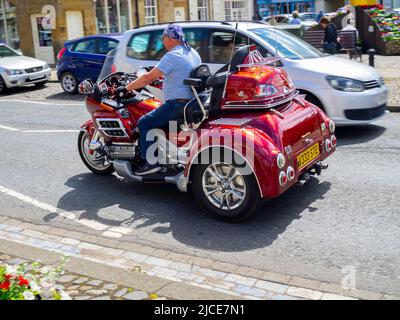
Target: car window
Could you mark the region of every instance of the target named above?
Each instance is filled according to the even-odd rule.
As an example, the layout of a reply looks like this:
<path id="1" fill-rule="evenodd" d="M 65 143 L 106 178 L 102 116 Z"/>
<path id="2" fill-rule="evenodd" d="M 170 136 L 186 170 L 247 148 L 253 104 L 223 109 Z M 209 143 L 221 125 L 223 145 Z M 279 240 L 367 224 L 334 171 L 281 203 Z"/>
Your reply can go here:
<path id="1" fill-rule="evenodd" d="M 162 37 L 163 30 L 159 30 L 151 32 L 151 39 L 148 52 L 148 56 L 147 59 L 151 60 L 155 60 L 157 61 L 161 59 L 167 51 L 164 47 Z"/>
<path id="2" fill-rule="evenodd" d="M 148 59 L 148 48 L 151 34 L 149 33 L 151 32 L 144 32 L 146 33 L 134 34 L 128 43 L 127 54 L 128 57 L 137 59 L 144 60 Z"/>
<path id="3" fill-rule="evenodd" d="M 225 64 L 229 63 L 232 53 L 232 48 L 233 40 L 235 35 L 231 32 L 219 31 L 211 31 L 209 35 L 209 56 L 206 63 L 214 63 Z M 250 39 L 246 36 L 238 34 L 236 34 L 235 42 L 234 49 L 233 47 L 234 52 L 244 45 L 252 44 L 256 44 L 258 49 L 263 56 L 267 55 L 268 51 L 264 48 Z"/>
<path id="4" fill-rule="evenodd" d="M 71 50 L 74 52 L 83 53 L 96 53 L 96 39 L 91 39 L 89 40 L 81 41 L 73 45 Z"/>
<path id="5" fill-rule="evenodd" d="M 18 54 L 13 50 L 12 50 L 6 46 L 2 45 L 0 45 L 0 58 L 16 56 L 18 56 Z"/>
<path id="6" fill-rule="evenodd" d="M 99 38 L 101 39 L 98 39 L 98 48 L 97 53 L 106 55 L 108 52 L 114 49 L 118 46 L 118 41 L 110 39 L 103 38 Z"/>
<path id="7" fill-rule="evenodd" d="M 251 32 L 258 36 L 272 48 L 278 52 L 281 56 L 289 59 L 296 60 L 319 58 L 326 55 L 320 51 L 301 39 L 283 30 L 275 28 L 258 28 L 249 30 Z"/>

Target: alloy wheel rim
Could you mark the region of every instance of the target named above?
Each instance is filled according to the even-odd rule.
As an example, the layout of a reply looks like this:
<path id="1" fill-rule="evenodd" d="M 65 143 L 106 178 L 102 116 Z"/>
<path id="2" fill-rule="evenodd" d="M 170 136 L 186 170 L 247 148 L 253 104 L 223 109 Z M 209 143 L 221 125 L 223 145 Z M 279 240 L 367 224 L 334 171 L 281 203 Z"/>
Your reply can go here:
<path id="1" fill-rule="evenodd" d="M 63 78 L 63 86 L 68 92 L 72 92 L 75 88 L 76 86 L 76 82 L 73 76 L 69 75 L 65 75 Z"/>
<path id="2" fill-rule="evenodd" d="M 94 169 L 99 170 L 106 170 L 111 164 L 106 162 L 104 158 L 104 157 L 99 156 L 97 152 L 93 152 L 93 154 L 90 154 L 89 143 L 90 145 L 90 138 L 87 132 L 85 134 L 81 141 L 81 147 L 83 155 L 85 159 Z"/>
<path id="3" fill-rule="evenodd" d="M 202 187 L 205 195 L 212 204 L 220 209 L 228 211 L 236 209 L 242 205 L 246 197 L 246 185 L 243 177 L 239 171 L 232 165 L 224 163 L 215 164 L 215 163 L 208 166 L 204 172 L 202 178 Z"/>

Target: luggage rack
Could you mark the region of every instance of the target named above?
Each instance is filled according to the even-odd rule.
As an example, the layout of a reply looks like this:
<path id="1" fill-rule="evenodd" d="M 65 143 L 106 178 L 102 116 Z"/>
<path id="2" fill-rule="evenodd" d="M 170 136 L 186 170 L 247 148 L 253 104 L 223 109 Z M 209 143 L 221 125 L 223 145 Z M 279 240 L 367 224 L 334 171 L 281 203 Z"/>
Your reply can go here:
<path id="1" fill-rule="evenodd" d="M 258 50 L 254 50 L 249 52 L 248 58 L 249 62 L 244 64 L 240 64 L 236 66 L 240 72 L 241 68 L 246 68 L 258 66 L 270 65 L 279 61 L 283 60 L 285 57 L 281 57 L 269 59 L 262 56 L 260 52 Z"/>

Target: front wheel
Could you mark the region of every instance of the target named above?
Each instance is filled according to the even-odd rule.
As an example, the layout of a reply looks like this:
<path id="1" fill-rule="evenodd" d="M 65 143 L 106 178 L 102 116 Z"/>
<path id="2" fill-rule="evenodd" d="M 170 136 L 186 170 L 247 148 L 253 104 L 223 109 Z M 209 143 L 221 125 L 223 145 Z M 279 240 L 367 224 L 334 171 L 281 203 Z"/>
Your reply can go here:
<path id="1" fill-rule="evenodd" d="M 66 93 L 73 94 L 77 93 L 78 91 L 78 82 L 74 74 L 73 74 L 69 72 L 66 72 L 62 74 L 60 81 L 61 81 L 61 85 L 63 89 Z"/>
<path id="2" fill-rule="evenodd" d="M 87 131 L 81 131 L 78 137 L 78 148 L 80 156 L 83 162 L 87 168 L 96 174 L 103 175 L 108 175 L 114 173 L 114 166 L 110 163 L 105 161 L 104 157 L 98 156 L 97 152 L 90 153 L 89 145 L 91 137 Z"/>
<path id="3" fill-rule="evenodd" d="M 211 164 L 197 165 L 193 176 L 193 189 L 199 206 L 207 213 L 221 220 L 229 222 L 240 222 L 248 218 L 259 210 L 263 202 L 259 190 L 254 174 L 242 174 L 241 169 L 234 164 L 220 162 Z"/>

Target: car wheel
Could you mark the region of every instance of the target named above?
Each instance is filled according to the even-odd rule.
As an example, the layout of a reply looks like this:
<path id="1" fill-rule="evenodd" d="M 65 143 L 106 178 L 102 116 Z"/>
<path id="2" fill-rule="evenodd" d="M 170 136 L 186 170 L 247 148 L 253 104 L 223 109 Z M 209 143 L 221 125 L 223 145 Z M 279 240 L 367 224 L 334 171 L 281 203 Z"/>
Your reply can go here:
<path id="1" fill-rule="evenodd" d="M 192 185 L 194 194 L 199 205 L 203 211 L 217 219 L 229 222 L 240 222 L 246 220 L 259 210 L 264 200 L 261 198 L 257 182 L 253 174 L 244 174 L 239 166 L 223 162 L 197 165 L 193 176 Z"/>
<path id="2" fill-rule="evenodd" d="M 43 85 L 47 84 L 48 81 L 46 80 L 47 81 L 38 82 L 40 83 L 35 83 L 35 86 L 39 88 L 45 86 Z"/>
<path id="3" fill-rule="evenodd" d="M 61 85 L 63 89 L 66 93 L 73 94 L 78 92 L 78 83 L 76 78 L 73 73 L 67 72 L 61 75 Z"/>
<path id="4" fill-rule="evenodd" d="M 100 175 L 109 175 L 114 172 L 114 168 L 112 163 L 108 162 L 102 157 L 97 157 L 97 153 L 90 154 L 89 143 L 90 145 L 90 137 L 89 133 L 85 131 L 81 131 L 78 137 L 78 146 L 79 154 L 83 162 L 88 169 L 94 173 Z"/>
<path id="5" fill-rule="evenodd" d="M 301 92 L 301 94 L 305 94 L 305 100 L 313 104 L 319 108 L 323 111 L 325 111 L 323 106 L 319 99 L 314 95 L 308 92 Z"/>
<path id="6" fill-rule="evenodd" d="M 5 91 L 6 93 L 7 87 L 2 77 L 0 75 L 0 94 L 4 93 Z"/>

